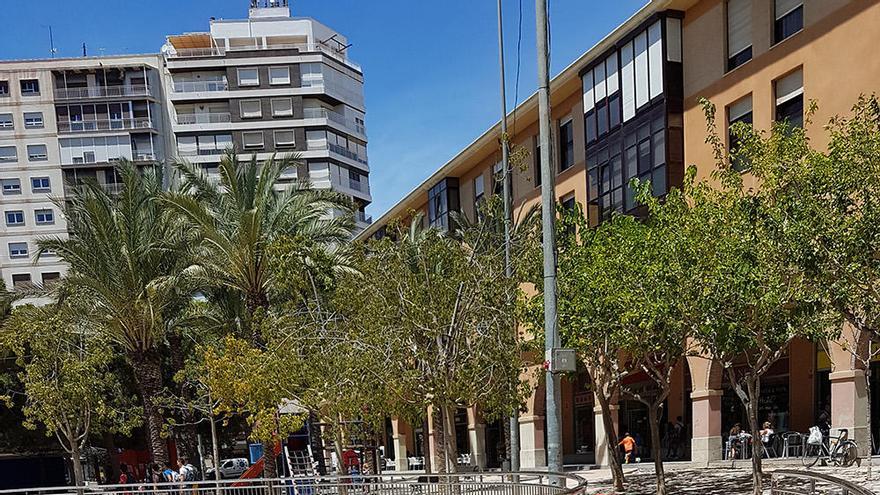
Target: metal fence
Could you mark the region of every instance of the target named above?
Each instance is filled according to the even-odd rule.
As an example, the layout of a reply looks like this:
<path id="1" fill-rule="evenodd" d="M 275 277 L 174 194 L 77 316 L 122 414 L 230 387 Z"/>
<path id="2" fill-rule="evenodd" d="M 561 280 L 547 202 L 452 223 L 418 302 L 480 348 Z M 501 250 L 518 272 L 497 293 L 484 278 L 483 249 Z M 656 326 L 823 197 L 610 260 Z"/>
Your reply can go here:
<path id="1" fill-rule="evenodd" d="M 0 495 L 583 495 L 586 486 L 583 479 L 574 475 L 539 473 L 460 473 L 455 475 L 421 474 L 327 476 L 268 479 L 209 481 L 172 483 L 141 483 L 121 485 L 88 485 L 78 489 L 70 486 L 13 490 L 0 490 Z"/>
<path id="2" fill-rule="evenodd" d="M 850 482 L 826 474 L 794 470 L 777 470 L 771 473 L 771 495 L 874 495 L 874 492 Z"/>

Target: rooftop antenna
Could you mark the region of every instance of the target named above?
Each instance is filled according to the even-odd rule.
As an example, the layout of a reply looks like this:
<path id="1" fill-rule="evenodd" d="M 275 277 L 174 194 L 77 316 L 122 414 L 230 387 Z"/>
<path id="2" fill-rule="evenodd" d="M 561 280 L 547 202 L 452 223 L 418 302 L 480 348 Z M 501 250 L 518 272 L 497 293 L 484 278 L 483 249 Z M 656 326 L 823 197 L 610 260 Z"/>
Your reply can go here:
<path id="1" fill-rule="evenodd" d="M 87 57 L 87 49 L 85 41 L 82 45 L 82 47 L 83 57 Z"/>
<path id="2" fill-rule="evenodd" d="M 50 45 L 50 54 L 51 58 L 55 58 L 54 57 L 57 52 L 57 50 L 54 45 L 54 40 L 53 38 L 52 25 L 48 26 Z"/>

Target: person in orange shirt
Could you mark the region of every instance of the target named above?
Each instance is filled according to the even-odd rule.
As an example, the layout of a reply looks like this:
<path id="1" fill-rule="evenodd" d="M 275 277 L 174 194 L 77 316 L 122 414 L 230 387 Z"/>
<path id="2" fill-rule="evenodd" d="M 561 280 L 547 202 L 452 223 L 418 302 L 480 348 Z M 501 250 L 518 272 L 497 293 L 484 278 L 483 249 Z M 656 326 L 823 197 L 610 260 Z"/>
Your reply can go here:
<path id="1" fill-rule="evenodd" d="M 627 432 L 617 446 L 623 446 L 625 453 L 625 463 L 629 464 L 632 458 L 635 445 L 636 442 L 629 432 Z"/>

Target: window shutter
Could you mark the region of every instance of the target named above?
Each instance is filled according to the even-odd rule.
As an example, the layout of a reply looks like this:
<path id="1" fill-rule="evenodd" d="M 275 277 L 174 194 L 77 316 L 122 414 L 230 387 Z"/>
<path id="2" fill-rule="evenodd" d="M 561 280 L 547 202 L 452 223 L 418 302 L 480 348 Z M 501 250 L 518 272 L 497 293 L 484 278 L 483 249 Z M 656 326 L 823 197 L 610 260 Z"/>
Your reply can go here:
<path id="1" fill-rule="evenodd" d="M 799 70 L 781 79 L 776 82 L 776 105 L 779 105 L 796 97 L 803 94 L 803 74 L 801 70 Z"/>
<path id="2" fill-rule="evenodd" d="M 663 88 L 663 55 L 661 25 L 659 20 L 649 27 L 648 32 L 649 49 L 648 47 L 649 65 L 650 99 L 652 99 L 662 94 Z"/>
<path id="3" fill-rule="evenodd" d="M 732 57 L 751 46 L 751 0 L 728 0 L 727 7 L 728 56 Z"/>
<path id="4" fill-rule="evenodd" d="M 636 107 L 638 108 L 649 102 L 648 60 L 647 45 L 647 33 L 642 31 L 635 39 L 635 78 L 636 100 Z"/>
<path id="5" fill-rule="evenodd" d="M 626 122 L 635 116 L 635 99 L 634 76 L 633 43 L 629 42 L 621 49 L 621 65 L 622 93 L 623 121 Z"/>
<path id="6" fill-rule="evenodd" d="M 752 111 L 752 103 L 751 96 L 747 96 L 729 106 L 728 110 L 729 116 L 728 115 L 729 122 L 734 122 Z"/>
<path id="7" fill-rule="evenodd" d="M 775 0 L 775 18 L 778 20 L 802 5 L 803 1 L 801 0 Z"/>
<path id="8" fill-rule="evenodd" d="M 594 95 L 593 72 L 589 71 L 583 75 L 583 86 L 584 112 L 586 113 L 594 108 Z"/>

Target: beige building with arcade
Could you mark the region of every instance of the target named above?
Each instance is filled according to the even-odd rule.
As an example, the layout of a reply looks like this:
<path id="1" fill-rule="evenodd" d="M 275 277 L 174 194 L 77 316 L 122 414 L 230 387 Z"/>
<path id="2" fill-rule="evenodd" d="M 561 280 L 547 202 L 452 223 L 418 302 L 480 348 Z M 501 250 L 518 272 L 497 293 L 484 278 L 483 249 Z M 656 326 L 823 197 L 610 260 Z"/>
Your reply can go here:
<path id="1" fill-rule="evenodd" d="M 805 106 L 815 99 L 820 106 L 807 130 L 817 147 L 826 143 L 822 127 L 833 115 L 846 114 L 859 96 L 880 90 L 880 58 L 875 55 L 880 39 L 880 2 L 873 0 L 653 0 L 551 80 L 552 136 L 557 198 L 562 203 L 576 201 L 584 206 L 594 226 L 613 212 L 635 212 L 628 180 L 634 177 L 650 178 L 658 196 L 681 183 L 685 166 L 695 164 L 701 177 L 707 177 L 714 165 L 699 98 L 704 97 L 716 104 L 718 131 L 727 134 L 731 123 L 742 121 L 767 130 L 775 119 L 802 124 Z M 829 344 L 830 354 L 812 342 L 796 341 L 764 377 L 760 414 L 773 422 L 777 431 L 806 432 L 824 409 L 830 408 L 832 427 L 849 429 L 861 445 L 867 445 L 868 426 L 863 417 L 867 399 L 864 377 L 849 353 L 836 343 Z M 477 200 L 501 190 L 494 173 L 501 162 L 498 124 L 481 135 L 361 233 L 360 239 L 385 235 L 387 224 L 421 210 L 427 224 L 447 229 L 450 210 L 473 216 Z M 744 412 L 716 361 L 692 356 L 675 373 L 673 391 L 665 404 L 664 424 L 682 416 L 687 440 L 681 456 L 703 463 L 722 458 L 725 433 L 735 422 L 743 422 Z M 581 375 L 562 381 L 563 457 L 567 464 L 607 463 L 608 449 L 587 376 Z M 513 168 L 514 207 L 536 203 L 540 196 L 537 167 L 537 97 L 533 95 L 511 112 L 508 122 L 513 143 L 529 152 L 525 167 Z M 499 465 L 504 446 L 500 423 L 484 423 L 477 407 L 460 410 L 457 420 L 458 443 L 474 464 L 485 466 Z M 544 388 L 539 383 L 519 420 L 522 468 L 545 466 L 544 447 Z M 391 419 L 386 456 L 394 458 L 398 469 L 404 469 L 423 454 L 418 438 L 432 432 Z M 641 434 L 647 447 L 647 414 L 640 404 L 621 399 L 615 407 L 618 428 Z M 873 417 L 878 417 L 880 402 L 873 398 Z M 873 365 L 871 374 L 880 378 L 880 365 Z M 880 421 L 869 429 L 878 438 Z"/>

